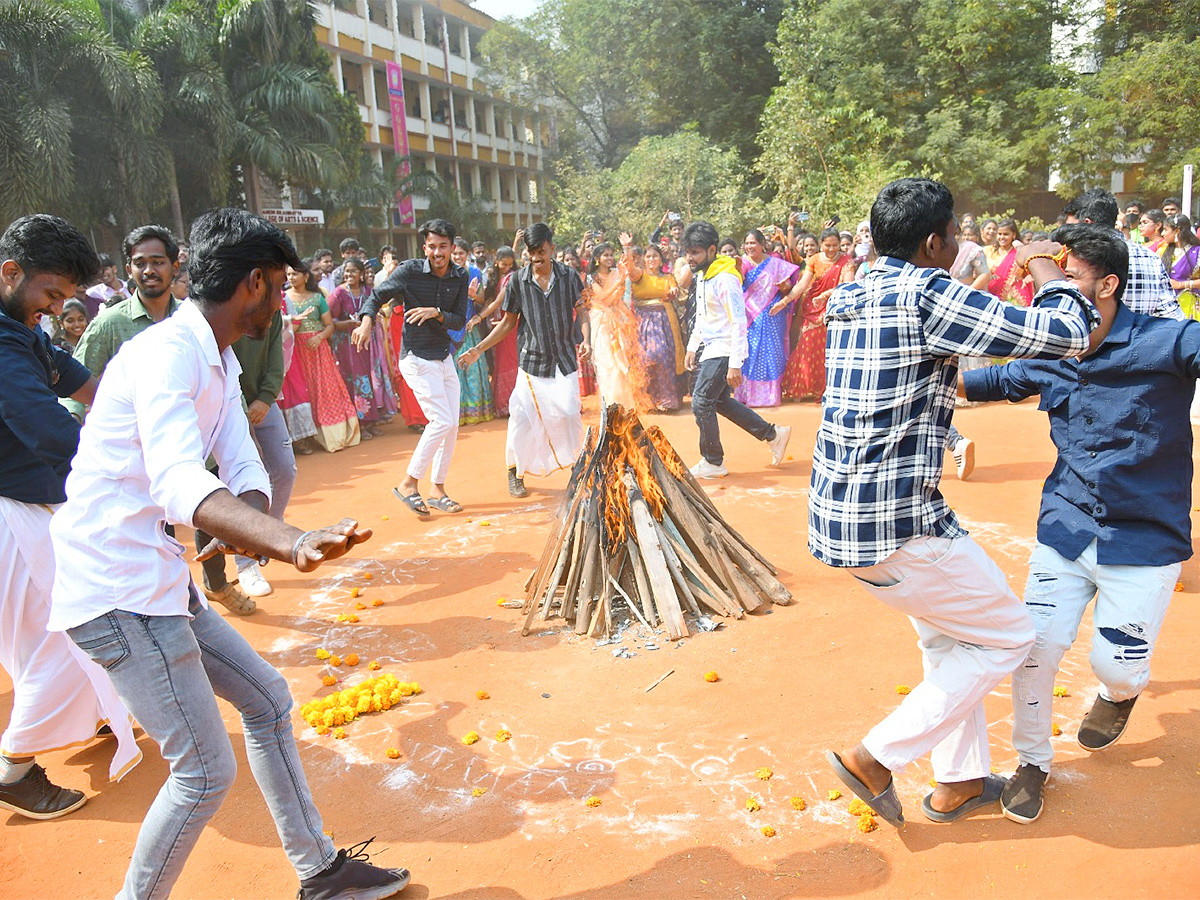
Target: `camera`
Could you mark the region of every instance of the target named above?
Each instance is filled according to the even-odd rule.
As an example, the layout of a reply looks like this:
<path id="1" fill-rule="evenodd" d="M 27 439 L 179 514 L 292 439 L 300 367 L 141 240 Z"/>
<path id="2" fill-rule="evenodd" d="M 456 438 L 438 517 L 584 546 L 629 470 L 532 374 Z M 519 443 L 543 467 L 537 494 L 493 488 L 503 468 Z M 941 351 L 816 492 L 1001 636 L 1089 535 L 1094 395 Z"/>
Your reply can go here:
<path id="1" fill-rule="evenodd" d="M 798 221 L 803 222 L 808 221 L 810 217 L 810 213 L 808 211 L 800 210 L 794 210 L 796 213 L 796 217 Z"/>
<path id="2" fill-rule="evenodd" d="M 668 214 L 667 221 L 672 224 L 678 223 L 682 221 L 682 215 L 677 212 L 672 212 Z"/>

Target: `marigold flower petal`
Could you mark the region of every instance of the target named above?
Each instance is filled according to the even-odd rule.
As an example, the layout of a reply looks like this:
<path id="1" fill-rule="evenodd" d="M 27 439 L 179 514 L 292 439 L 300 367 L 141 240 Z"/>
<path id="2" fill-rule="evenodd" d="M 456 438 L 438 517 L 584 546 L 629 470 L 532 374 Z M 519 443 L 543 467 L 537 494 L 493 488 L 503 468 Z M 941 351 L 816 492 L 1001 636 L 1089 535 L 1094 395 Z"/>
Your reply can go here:
<path id="1" fill-rule="evenodd" d="M 490 699 L 490 695 L 487 691 L 483 690 L 476 691 L 476 700 L 485 700 Z"/>
<path id="2" fill-rule="evenodd" d="M 466 745 L 472 745 L 480 740 L 478 733 L 471 731 L 462 737 L 462 743 Z"/>
<path id="3" fill-rule="evenodd" d="M 339 667 L 343 664 L 343 660 L 338 655 L 332 655 L 328 661 L 330 665 L 335 667 Z"/>
<path id="4" fill-rule="evenodd" d="M 901 684 L 903 685 L 896 685 L 895 692 L 900 695 L 907 695 L 911 692 L 912 688 L 910 686 Z"/>
<path id="5" fill-rule="evenodd" d="M 397 759 L 401 756 L 399 749 L 394 747 L 389 747 L 386 751 L 387 758 L 392 759 Z"/>
<path id="6" fill-rule="evenodd" d="M 798 796 L 791 796 L 789 800 L 793 808 L 799 811 L 806 809 L 806 801 L 802 798 Z"/>
<path id="7" fill-rule="evenodd" d="M 1057 722 L 1053 722 L 1051 726 L 1051 732 L 1052 736 L 1061 736 L 1062 732 L 1061 728 Z"/>
<path id="8" fill-rule="evenodd" d="M 373 660 L 368 663 L 368 669 L 375 671 L 379 670 L 381 667 L 380 663 L 377 660 Z"/>
<path id="9" fill-rule="evenodd" d="M 873 811 L 871 807 L 861 799 L 856 797 L 849 803 L 848 812 L 852 815 L 856 816 L 869 815 L 873 815 Z"/>
<path id="10" fill-rule="evenodd" d="M 331 675 L 324 675 L 322 678 L 322 684 L 326 686 L 333 686 L 337 680 L 335 676 Z"/>
<path id="11" fill-rule="evenodd" d="M 325 660 L 330 658 L 331 654 L 329 651 L 324 648 L 318 648 L 315 653 L 316 658 L 319 660 Z"/>
<path id="12" fill-rule="evenodd" d="M 373 579 L 373 573 L 369 572 L 365 572 L 361 574 L 365 580 L 369 581 Z"/>
<path id="13" fill-rule="evenodd" d="M 773 774 L 772 770 L 766 767 L 761 767 L 756 770 L 755 774 L 758 779 L 764 781 L 769 781 Z"/>
<path id="14" fill-rule="evenodd" d="M 361 590 L 359 587 L 352 587 L 350 593 L 351 599 L 358 598 L 356 597 L 360 596 Z"/>
<path id="15" fill-rule="evenodd" d="M 472 797 L 480 797 L 487 793 L 487 789 L 485 788 L 477 787 L 472 790 Z"/>
<path id="16" fill-rule="evenodd" d="M 588 797 L 585 801 L 585 805 L 588 807 L 593 808 L 599 807 L 603 801 L 598 797 L 593 795 Z"/>
<path id="17" fill-rule="evenodd" d="M 349 653 L 345 658 L 345 664 L 349 666 L 356 666 L 359 662 L 359 656 L 355 653 Z"/>
<path id="18" fill-rule="evenodd" d="M 876 830 L 877 824 L 874 815 L 869 814 L 858 817 L 857 826 L 858 831 L 865 834 Z"/>
<path id="19" fill-rule="evenodd" d="M 1059 685 L 1055 685 L 1053 689 L 1053 696 L 1057 698 L 1061 698 L 1069 696 L 1069 691 L 1065 686 Z"/>
<path id="20" fill-rule="evenodd" d="M 765 825 L 760 828 L 760 832 L 766 837 L 770 838 L 776 836 L 776 830 L 773 826 Z"/>
<path id="21" fill-rule="evenodd" d="M 512 733 L 505 729 L 501 729 L 497 731 L 495 736 L 497 741 L 502 742 L 506 742 L 512 738 Z"/>
<path id="22" fill-rule="evenodd" d="M 705 672 L 704 677 L 705 681 L 710 683 L 714 683 L 720 680 L 720 677 L 716 671 L 710 671 L 706 673 Z"/>
<path id="23" fill-rule="evenodd" d="M 745 802 L 746 809 L 751 812 L 755 812 L 761 809 L 761 805 L 757 798 L 751 795 Z"/>
<path id="24" fill-rule="evenodd" d="M 339 727 L 335 729 L 333 734 L 335 739 L 343 739 L 346 737 L 346 733 L 344 729 Z"/>
<path id="25" fill-rule="evenodd" d="M 354 608 L 359 611 L 364 610 L 368 607 L 363 602 L 359 601 L 355 603 Z"/>
<path id="26" fill-rule="evenodd" d="M 371 606 L 376 607 L 380 607 L 384 605 L 384 601 L 380 598 L 376 598 L 372 600 Z"/>
<path id="27" fill-rule="evenodd" d="M 828 792 L 827 799 L 830 801 L 835 801 L 841 798 L 842 795 L 840 791 L 841 790 L 833 789 Z"/>

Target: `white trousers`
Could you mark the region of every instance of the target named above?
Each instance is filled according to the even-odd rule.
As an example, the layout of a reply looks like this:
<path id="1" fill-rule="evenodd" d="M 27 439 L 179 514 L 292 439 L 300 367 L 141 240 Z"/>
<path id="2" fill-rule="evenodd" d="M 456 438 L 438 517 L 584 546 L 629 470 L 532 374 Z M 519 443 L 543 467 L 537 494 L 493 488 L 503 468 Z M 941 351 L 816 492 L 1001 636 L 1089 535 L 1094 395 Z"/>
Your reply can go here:
<path id="1" fill-rule="evenodd" d="M 1023 603 L 1014 595 L 1000 569 L 970 537 L 951 539 L 922 536 L 910 540 L 880 564 L 850 570 L 879 601 L 908 615 L 918 635 L 925 679 L 908 694 L 898 708 L 869 732 L 862 743 L 875 759 L 894 772 L 902 772 L 909 763 L 929 752 L 937 781 L 950 783 L 985 777 L 990 771 L 990 753 L 983 699 L 1024 660 L 1034 641 L 1034 629 Z"/>
<path id="2" fill-rule="evenodd" d="M 1022 666 L 1014 671 L 1012 697 L 1014 713 L 1013 742 L 1022 763 L 1035 765 L 1048 773 L 1053 756 L 1051 741 L 1053 687 L 1063 656 L 1075 640 L 1085 610 L 1094 596 L 1093 633 L 1090 662 L 1105 699 L 1118 702 L 1135 697 L 1149 684 L 1151 655 L 1181 570 L 1181 563 L 1159 566 L 1098 565 L 1096 541 L 1092 542 L 1075 561 L 1069 560 L 1050 547 L 1039 544 L 1032 553 L 1024 600 L 1036 630 L 1036 642 Z"/>
<path id="3" fill-rule="evenodd" d="M 446 480 L 459 429 L 461 384 L 453 355 L 441 360 L 427 360 L 410 353 L 401 359 L 398 367 L 414 394 L 428 422 L 414 451 L 407 469 L 409 477 L 419 480 L 430 470 L 433 484 L 443 485 Z"/>
<path id="4" fill-rule="evenodd" d="M 565 375 L 558 373 L 550 377 L 533 376 L 518 368 L 516 383 L 510 399 L 506 444 L 506 466 L 516 468 L 518 476 L 544 476 L 574 464 L 582 447 L 583 433 L 579 371 Z"/>
<path id="5" fill-rule="evenodd" d="M 13 757 L 28 756 L 92 741 L 100 725 L 109 723 L 117 739 L 117 749 L 110 766 L 110 779 L 118 780 L 142 757 L 133 736 L 131 719 L 104 670 L 75 645 L 64 632 L 47 632 L 55 570 L 49 527 L 52 514 L 50 508 L 0 497 L 0 662 L 13 681 L 13 707 L 8 726 L 0 739 L 0 752 Z"/>

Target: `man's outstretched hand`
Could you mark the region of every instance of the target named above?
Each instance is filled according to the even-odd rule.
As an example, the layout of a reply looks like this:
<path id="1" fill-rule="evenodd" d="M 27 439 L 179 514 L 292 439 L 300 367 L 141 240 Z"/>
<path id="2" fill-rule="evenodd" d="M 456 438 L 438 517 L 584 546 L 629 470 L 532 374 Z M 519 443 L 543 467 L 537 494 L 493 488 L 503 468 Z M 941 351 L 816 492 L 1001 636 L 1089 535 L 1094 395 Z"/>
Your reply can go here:
<path id="1" fill-rule="evenodd" d="M 313 571 L 323 563 L 343 556 L 353 547 L 370 539 L 373 533 L 369 528 L 359 528 L 357 521 L 346 517 L 337 524 L 317 529 L 307 533 L 299 544 L 294 555 L 295 568 L 302 572 Z"/>

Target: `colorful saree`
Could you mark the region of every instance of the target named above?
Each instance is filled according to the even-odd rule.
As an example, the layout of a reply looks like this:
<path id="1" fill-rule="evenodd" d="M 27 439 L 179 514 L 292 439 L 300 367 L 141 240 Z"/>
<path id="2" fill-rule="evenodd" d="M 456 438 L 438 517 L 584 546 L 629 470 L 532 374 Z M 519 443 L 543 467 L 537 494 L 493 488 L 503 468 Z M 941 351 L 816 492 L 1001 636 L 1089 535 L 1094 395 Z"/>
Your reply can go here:
<path id="1" fill-rule="evenodd" d="M 646 272 L 632 287 L 635 314 L 638 319 L 638 336 L 645 358 L 647 373 L 647 390 L 654 407 L 660 410 L 673 410 L 681 407 L 681 400 L 678 376 L 684 373 L 685 347 L 674 303 L 668 296 L 676 285 L 673 277 Z"/>
<path id="2" fill-rule="evenodd" d="M 825 295 L 840 284 L 853 280 L 854 262 L 850 254 L 840 254 L 832 261 L 819 252 L 806 261 L 806 268 L 814 272 L 813 282 L 800 302 L 802 323 L 799 341 L 788 362 L 783 381 L 783 392 L 787 397 L 796 399 L 811 398 L 820 400 L 823 395 L 826 381 L 825 355 L 826 339 L 825 311 L 828 299 Z"/>
<path id="3" fill-rule="evenodd" d="M 749 407 L 774 407 L 782 404 L 782 383 L 788 360 L 788 336 L 791 318 L 791 308 L 777 315 L 770 315 L 770 308 L 779 298 L 779 282 L 793 282 L 800 268 L 778 257 L 768 255 L 756 265 L 747 256 L 741 259 L 748 331 L 748 355 L 742 366 L 743 383 L 734 392 L 735 399 Z"/>
<path id="4" fill-rule="evenodd" d="M 460 425 L 478 424 L 495 418 L 492 390 L 487 357 L 485 353 L 471 367 L 458 369 L 460 384 Z M 482 340 L 486 333 L 481 325 L 474 329 L 464 330 L 459 352 L 475 346 Z M 470 314 L 474 315 L 478 311 L 473 301 L 469 301 Z"/>
<path id="5" fill-rule="evenodd" d="M 428 421 L 420 407 L 418 400 L 400 371 L 398 363 L 402 350 L 403 313 L 398 314 L 392 309 L 387 317 L 389 338 L 388 359 L 389 370 L 397 398 L 399 411 L 406 425 L 410 427 L 427 425 Z"/>
<path id="6" fill-rule="evenodd" d="M 307 402 L 309 416 L 315 430 L 311 435 L 327 451 L 334 452 L 359 443 L 360 435 L 358 418 L 327 342 L 322 341 L 313 347 L 314 336 L 323 330 L 322 316 L 329 311 L 325 298 L 316 292 L 299 301 L 284 297 L 288 315 L 299 322 L 295 335 L 293 354 L 286 374 L 283 392 L 287 402 L 293 403 L 291 416 L 284 408 L 285 418 L 290 432 L 294 425 L 300 432 L 310 428 L 304 420 L 303 407 Z"/>
<path id="7" fill-rule="evenodd" d="M 1179 282 L 1200 280 L 1200 244 L 1190 246 L 1185 253 L 1171 263 L 1168 269 L 1171 279 Z M 1177 298 L 1181 308 L 1186 316 L 1193 319 L 1200 319 L 1200 296 L 1188 289 L 1184 289 L 1177 292 Z"/>
<path id="8" fill-rule="evenodd" d="M 638 336 L 638 320 L 626 300 L 627 272 L 623 266 L 608 272 L 607 278 L 593 277 L 588 298 L 593 364 L 601 400 L 606 405 L 616 403 L 627 409 L 644 412 L 653 407 L 646 390 L 646 367 Z"/>
<path id="9" fill-rule="evenodd" d="M 1021 269 L 1015 262 L 1016 248 L 1014 247 L 992 271 L 993 276 L 988 285 L 988 291 L 1003 301 L 1022 307 L 1028 307 L 1032 304 L 1033 294 L 1032 286 L 1025 281 Z"/>
<path id="10" fill-rule="evenodd" d="M 354 404 L 360 421 L 369 424 L 392 418 L 397 411 L 396 397 L 393 388 L 386 352 L 387 340 L 379 338 L 381 327 L 377 318 L 374 337 L 369 348 L 361 351 L 353 346 L 349 331 L 336 331 L 331 339 L 338 366 Z M 350 319 L 357 322 L 362 304 L 366 296 L 366 289 L 356 296 L 343 284 L 334 290 L 328 299 L 329 311 L 335 320 Z"/>

